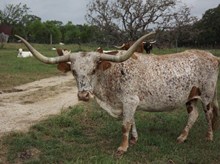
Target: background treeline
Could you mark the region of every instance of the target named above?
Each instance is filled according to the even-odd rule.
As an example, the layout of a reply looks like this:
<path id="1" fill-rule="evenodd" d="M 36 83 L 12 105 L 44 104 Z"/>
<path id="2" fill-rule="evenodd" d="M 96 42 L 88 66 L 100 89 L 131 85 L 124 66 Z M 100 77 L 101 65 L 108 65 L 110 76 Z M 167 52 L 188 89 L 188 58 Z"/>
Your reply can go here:
<path id="1" fill-rule="evenodd" d="M 130 0 L 126 1 L 114 0 L 116 1 L 100 0 L 91 0 L 87 7 L 88 11 L 86 15 L 87 24 L 80 25 L 69 22 L 64 24 L 60 21 L 55 20 L 43 22 L 38 16 L 30 15 L 30 8 L 22 4 L 7 4 L 4 9 L 0 11 L 0 24 L 5 24 L 13 26 L 13 34 L 18 34 L 24 37 L 31 42 L 39 43 L 54 44 L 61 42 L 68 44 L 73 44 L 92 43 L 110 46 L 118 44 L 130 40 L 134 40 L 146 33 L 153 30 L 157 30 L 156 40 L 159 48 L 168 47 L 195 47 L 220 48 L 220 5 L 215 8 L 206 11 L 201 19 L 191 16 L 190 9 L 185 5 L 180 6 L 176 0 L 161 0 L 159 4 L 157 1 L 146 1 L 144 4 L 142 0 L 137 0 L 136 4 Z M 9 41 L 13 42 L 16 39 L 10 36 Z"/>

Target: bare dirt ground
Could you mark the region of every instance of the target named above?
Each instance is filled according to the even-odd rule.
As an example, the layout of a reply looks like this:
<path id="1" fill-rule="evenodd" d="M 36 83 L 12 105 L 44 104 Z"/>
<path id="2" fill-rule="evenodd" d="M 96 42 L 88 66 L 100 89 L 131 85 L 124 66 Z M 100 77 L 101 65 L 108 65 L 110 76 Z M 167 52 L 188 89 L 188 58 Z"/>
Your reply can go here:
<path id="1" fill-rule="evenodd" d="M 65 74 L 67 75 L 62 75 L 44 79 L 23 85 L 12 88 L 14 89 L 0 91 L 0 126 L 1 124 L 0 132 L 0 136 L 13 131 L 28 131 L 29 127 L 37 122 L 46 118 L 50 115 L 55 115 L 60 113 L 64 109 L 74 105 L 78 103 L 77 94 L 77 90 L 73 76 L 70 74 Z"/>

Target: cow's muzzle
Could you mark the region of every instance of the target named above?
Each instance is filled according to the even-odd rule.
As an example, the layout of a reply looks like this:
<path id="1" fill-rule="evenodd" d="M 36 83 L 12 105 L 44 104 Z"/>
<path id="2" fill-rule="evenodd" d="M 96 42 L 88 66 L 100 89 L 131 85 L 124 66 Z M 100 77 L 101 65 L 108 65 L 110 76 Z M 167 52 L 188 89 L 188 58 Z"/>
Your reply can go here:
<path id="1" fill-rule="evenodd" d="M 78 99 L 81 101 L 89 101 L 90 97 L 90 93 L 86 91 L 79 91 L 77 95 L 78 95 Z"/>

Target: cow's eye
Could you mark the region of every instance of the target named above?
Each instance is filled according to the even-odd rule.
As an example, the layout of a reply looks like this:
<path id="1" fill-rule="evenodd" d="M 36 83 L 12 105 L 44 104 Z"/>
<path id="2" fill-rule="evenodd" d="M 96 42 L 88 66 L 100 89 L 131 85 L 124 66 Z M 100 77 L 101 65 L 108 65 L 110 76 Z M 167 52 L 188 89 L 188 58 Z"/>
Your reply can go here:
<path id="1" fill-rule="evenodd" d="M 91 73 L 91 75 L 95 74 L 96 70 L 95 68 Z"/>

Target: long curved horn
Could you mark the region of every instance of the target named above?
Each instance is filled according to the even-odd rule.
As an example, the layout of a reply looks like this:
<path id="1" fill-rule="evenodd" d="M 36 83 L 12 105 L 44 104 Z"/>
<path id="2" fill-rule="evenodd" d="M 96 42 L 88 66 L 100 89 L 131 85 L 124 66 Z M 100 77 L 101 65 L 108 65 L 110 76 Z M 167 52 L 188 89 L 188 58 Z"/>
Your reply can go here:
<path id="1" fill-rule="evenodd" d="M 29 43 L 23 38 L 17 35 L 14 35 L 21 40 L 33 55 L 34 56 L 39 60 L 44 63 L 49 64 L 56 64 L 62 62 L 66 62 L 70 61 L 70 54 L 62 56 L 54 57 L 47 57 L 43 55 L 39 52 L 33 47 L 32 47 L 30 43 Z"/>
<path id="2" fill-rule="evenodd" d="M 150 32 L 152 33 L 149 33 L 143 36 L 136 41 L 127 51 L 122 53 L 122 55 L 115 56 L 111 55 L 103 54 L 100 55 L 100 59 L 103 60 L 115 62 L 122 62 L 130 58 L 135 51 L 136 49 L 143 41 L 144 40 L 151 35 L 155 34 L 155 32 Z"/>
<path id="3" fill-rule="evenodd" d="M 120 46 L 113 46 L 118 49 L 122 49 L 125 45 L 124 43 Z"/>
<path id="4" fill-rule="evenodd" d="M 156 43 L 156 40 L 152 41 L 149 43 L 153 44 Z"/>

